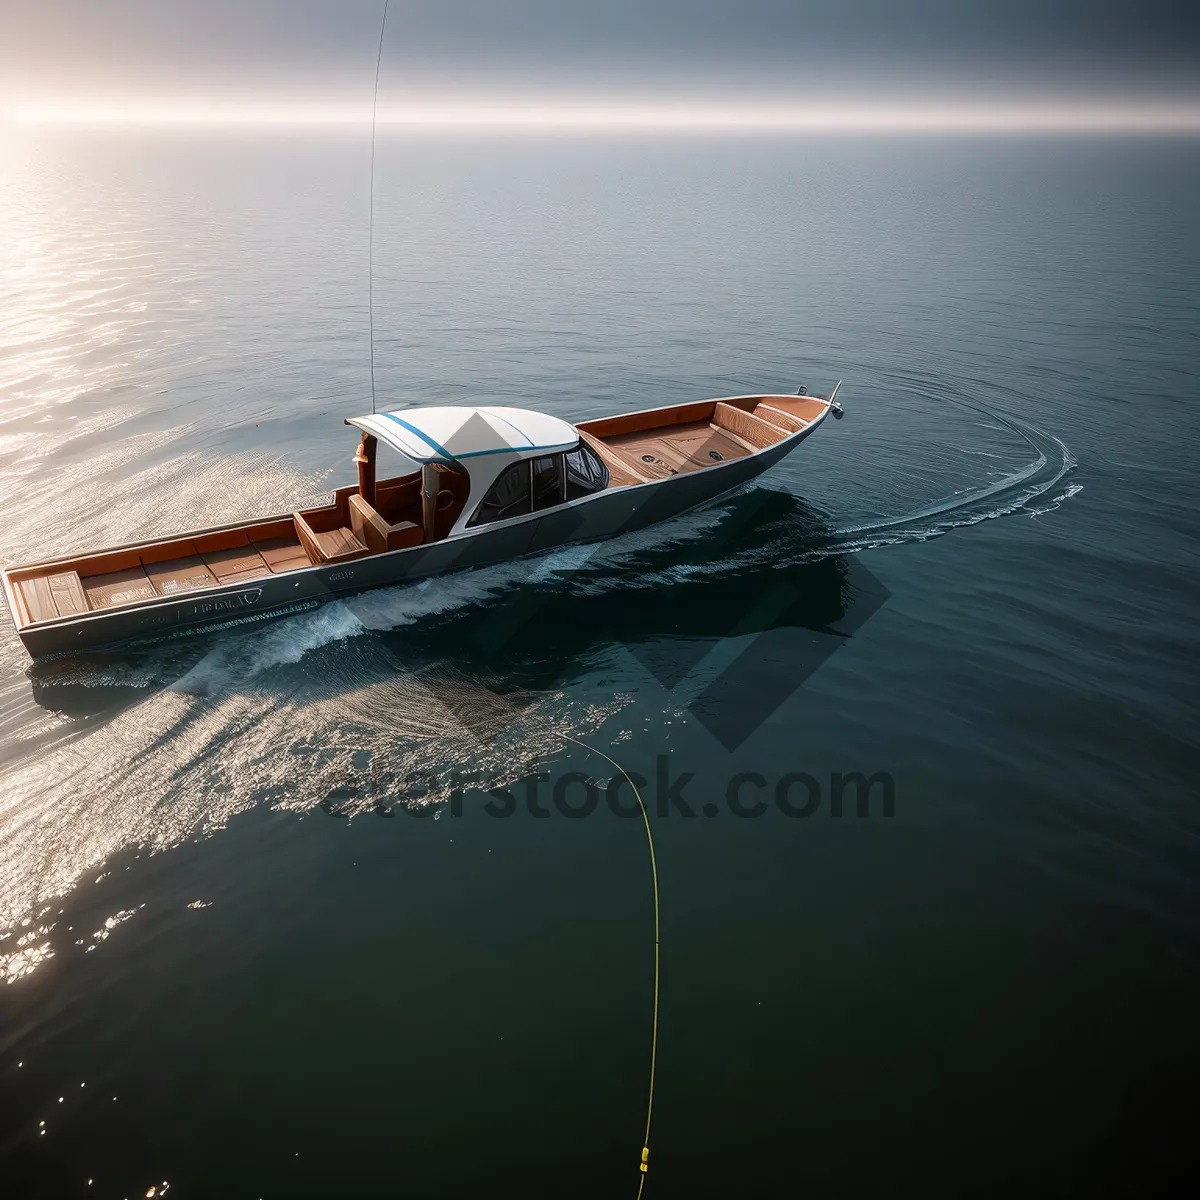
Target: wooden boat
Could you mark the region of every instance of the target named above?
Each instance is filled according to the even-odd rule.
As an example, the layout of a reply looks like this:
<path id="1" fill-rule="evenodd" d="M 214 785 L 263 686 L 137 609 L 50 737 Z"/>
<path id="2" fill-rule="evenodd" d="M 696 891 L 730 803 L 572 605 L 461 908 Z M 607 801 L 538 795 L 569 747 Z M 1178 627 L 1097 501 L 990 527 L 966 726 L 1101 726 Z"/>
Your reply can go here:
<path id="1" fill-rule="evenodd" d="M 358 485 L 337 488 L 329 505 L 8 568 L 0 573 L 9 610 L 24 647 L 35 658 L 287 615 L 337 596 L 508 559 L 565 544 L 598 540 L 677 515 L 743 485 L 788 454 L 832 413 L 841 416 L 835 389 L 828 398 L 803 394 L 724 397 L 571 424 L 554 416 L 508 407 L 425 407 L 346 419 L 362 433 L 357 451 Z M 403 471 L 389 478 L 376 478 L 379 442 L 401 454 Z"/>

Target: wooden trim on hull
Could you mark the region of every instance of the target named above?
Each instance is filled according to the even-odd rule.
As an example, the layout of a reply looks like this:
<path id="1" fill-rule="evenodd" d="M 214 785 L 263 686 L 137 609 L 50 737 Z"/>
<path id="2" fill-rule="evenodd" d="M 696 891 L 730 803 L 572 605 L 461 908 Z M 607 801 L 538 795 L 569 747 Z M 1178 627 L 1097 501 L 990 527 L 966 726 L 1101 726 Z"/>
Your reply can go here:
<path id="1" fill-rule="evenodd" d="M 437 541 L 418 541 L 420 529 L 402 517 L 417 496 L 406 477 L 377 483 L 378 502 L 386 517 L 365 502 L 356 488 L 340 488 L 325 508 L 197 531 L 166 540 L 157 539 L 10 568 L 1 573 L 6 598 L 23 644 L 34 658 L 167 637 L 283 616 L 339 596 L 502 561 L 572 542 L 598 541 L 678 515 L 738 487 L 767 470 L 813 432 L 828 413 L 828 402 L 802 398 L 823 408 L 808 420 L 779 405 L 780 423 L 771 422 L 767 403 L 798 398 L 732 397 L 582 423 L 579 436 L 604 460 L 610 475 L 608 487 L 539 512 L 447 534 L 451 525 L 442 521 Z M 353 536 L 359 546 L 318 561 L 299 531 L 300 519 L 329 527 L 310 531 Z M 461 507 L 468 495 L 450 470 L 446 504 Z M 631 460 L 630 447 L 643 447 Z"/>

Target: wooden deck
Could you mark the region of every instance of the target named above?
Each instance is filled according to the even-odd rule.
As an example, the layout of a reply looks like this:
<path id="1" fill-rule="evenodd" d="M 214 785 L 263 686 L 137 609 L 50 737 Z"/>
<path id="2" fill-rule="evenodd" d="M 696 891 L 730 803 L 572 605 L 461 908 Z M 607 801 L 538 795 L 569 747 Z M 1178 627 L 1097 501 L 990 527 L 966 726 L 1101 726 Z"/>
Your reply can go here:
<path id="1" fill-rule="evenodd" d="M 720 462 L 747 456 L 751 451 L 724 430 L 715 428 L 707 421 L 695 421 L 663 429 L 616 434 L 604 439 L 604 443 L 639 481 L 648 482 L 675 474 L 701 470 Z"/>
<path id="2" fill-rule="evenodd" d="M 657 481 L 675 474 L 693 472 L 754 453 L 797 433 L 825 410 L 828 402 L 814 397 L 767 396 L 738 398 L 733 401 L 707 401 L 586 422 L 578 426 L 580 434 L 603 457 L 610 470 L 612 487 Z"/>

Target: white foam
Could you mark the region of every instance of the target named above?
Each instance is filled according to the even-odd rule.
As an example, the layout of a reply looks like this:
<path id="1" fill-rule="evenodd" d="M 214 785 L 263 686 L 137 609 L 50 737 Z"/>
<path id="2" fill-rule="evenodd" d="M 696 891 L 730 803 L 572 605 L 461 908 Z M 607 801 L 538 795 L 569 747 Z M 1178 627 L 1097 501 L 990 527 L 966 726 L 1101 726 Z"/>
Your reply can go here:
<path id="1" fill-rule="evenodd" d="M 334 601 L 318 609 L 289 618 L 251 633 L 239 634 L 221 641 L 187 672 L 170 686 L 172 690 L 194 695 L 210 695 L 236 680 L 244 680 L 276 666 L 297 662 L 314 649 L 362 633 L 362 623 L 342 602 Z"/>
<path id="2" fill-rule="evenodd" d="M 419 620 L 481 602 L 527 579 L 531 573 L 530 562 L 522 560 L 513 561 L 431 577 L 420 581 L 372 591 L 342 602 L 354 616 L 363 630 L 386 630 L 409 625 Z"/>
<path id="3" fill-rule="evenodd" d="M 382 630 L 401 627 L 424 618 L 477 604 L 523 584 L 556 582 L 558 577 L 604 564 L 614 566 L 650 549 L 694 540 L 701 537 L 724 518 L 723 510 L 704 508 L 657 525 L 625 533 L 607 541 L 564 546 L 538 556 L 433 577 L 419 582 L 370 592 L 344 602 L 366 630 Z"/>

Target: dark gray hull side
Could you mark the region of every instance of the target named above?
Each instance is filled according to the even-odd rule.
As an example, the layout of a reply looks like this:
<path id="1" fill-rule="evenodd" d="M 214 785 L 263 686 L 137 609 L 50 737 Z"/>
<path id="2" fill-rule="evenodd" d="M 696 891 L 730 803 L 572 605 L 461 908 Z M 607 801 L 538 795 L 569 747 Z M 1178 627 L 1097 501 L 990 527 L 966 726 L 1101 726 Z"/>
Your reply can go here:
<path id="1" fill-rule="evenodd" d="M 18 632 L 27 652 L 35 659 L 119 644 L 150 641 L 282 617 L 314 607 L 330 599 L 454 571 L 493 564 L 560 545 L 601 540 L 671 518 L 745 484 L 775 464 L 817 428 L 823 416 L 798 433 L 755 454 L 692 473 L 673 476 L 657 482 L 609 490 L 497 527 L 493 526 L 431 544 L 265 578 L 129 607 L 98 612 L 27 627 Z"/>

